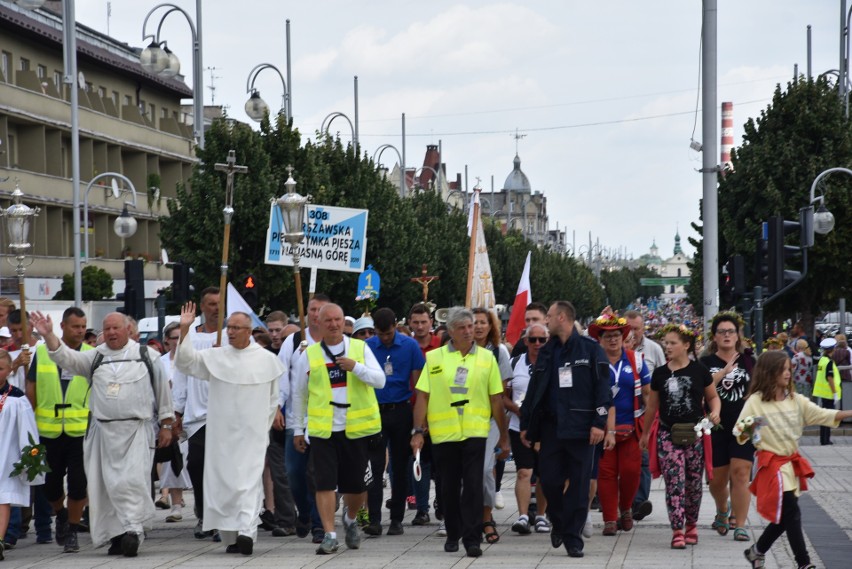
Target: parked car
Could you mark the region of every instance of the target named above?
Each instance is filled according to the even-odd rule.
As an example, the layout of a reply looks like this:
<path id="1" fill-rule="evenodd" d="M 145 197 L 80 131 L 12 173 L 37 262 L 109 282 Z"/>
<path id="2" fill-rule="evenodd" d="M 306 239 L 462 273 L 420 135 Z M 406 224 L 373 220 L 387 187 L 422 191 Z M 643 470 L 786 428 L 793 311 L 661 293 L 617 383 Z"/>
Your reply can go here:
<path id="1" fill-rule="evenodd" d="M 840 330 L 840 312 L 832 312 L 824 315 L 822 319 L 817 322 L 815 326 L 818 331 L 827 336 L 831 335 L 832 336 L 838 334 Z M 845 333 L 848 337 L 852 332 L 852 313 L 846 311 L 845 322 Z"/>

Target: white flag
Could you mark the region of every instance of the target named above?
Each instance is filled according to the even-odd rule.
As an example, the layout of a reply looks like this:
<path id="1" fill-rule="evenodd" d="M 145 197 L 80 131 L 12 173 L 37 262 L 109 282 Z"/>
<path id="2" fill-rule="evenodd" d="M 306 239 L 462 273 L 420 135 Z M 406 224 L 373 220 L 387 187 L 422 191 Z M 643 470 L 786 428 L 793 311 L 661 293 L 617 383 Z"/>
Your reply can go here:
<path id="1" fill-rule="evenodd" d="M 230 316 L 233 312 L 243 312 L 251 316 L 253 327 L 266 327 L 261 320 L 255 313 L 234 286 L 229 282 L 227 286 L 226 309 L 226 316 Z"/>
<path id="2" fill-rule="evenodd" d="M 471 292 L 471 307 L 481 307 L 494 310 L 496 304 L 495 299 L 494 286 L 488 253 L 481 218 L 477 221 L 476 228 L 474 261 L 472 269 L 473 273 Z"/>

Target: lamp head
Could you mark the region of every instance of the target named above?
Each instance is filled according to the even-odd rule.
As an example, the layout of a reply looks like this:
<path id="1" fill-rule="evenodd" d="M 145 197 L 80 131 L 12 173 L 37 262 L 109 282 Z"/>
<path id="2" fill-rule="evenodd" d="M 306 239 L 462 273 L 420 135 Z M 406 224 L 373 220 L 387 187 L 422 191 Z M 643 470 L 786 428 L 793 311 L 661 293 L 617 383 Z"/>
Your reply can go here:
<path id="1" fill-rule="evenodd" d="M 169 64 L 169 55 L 153 40 L 149 46 L 144 49 L 140 55 L 140 64 L 147 72 L 158 75 L 164 71 Z"/>
<path id="2" fill-rule="evenodd" d="M 306 216 L 306 206 L 310 198 L 306 196 L 302 196 L 295 192 L 296 183 L 292 176 L 292 167 L 288 167 L 289 176 L 284 185 L 288 192 L 280 197 L 276 202 L 281 211 L 284 228 L 282 239 L 295 248 L 304 238 L 304 223 Z"/>
<path id="3" fill-rule="evenodd" d="M 6 209 L 2 213 L 6 223 L 10 248 L 16 256 L 24 255 L 31 245 L 28 241 L 28 237 L 30 225 L 30 219 L 38 214 L 40 208 L 32 208 L 21 202 L 23 195 L 24 195 L 16 181 L 16 187 L 12 194 L 13 203 Z"/>
<path id="4" fill-rule="evenodd" d="M 835 224 L 835 219 L 832 213 L 825 207 L 824 203 L 820 203 L 820 206 L 814 214 L 813 220 L 815 232 L 823 235 L 829 233 L 833 228 Z"/>
<path id="5" fill-rule="evenodd" d="M 260 96 L 259 91 L 252 89 L 250 97 L 246 103 L 244 108 L 247 115 L 256 122 L 261 122 L 265 116 L 269 113 L 269 107 L 265 101 Z"/>
<path id="6" fill-rule="evenodd" d="M 167 58 L 167 63 L 164 69 L 158 74 L 163 77 L 170 78 L 176 76 L 180 71 L 180 60 L 164 43 L 163 51 Z"/>
<path id="7" fill-rule="evenodd" d="M 128 238 L 134 235 L 137 229 L 137 220 L 129 214 L 127 204 L 125 204 L 119 217 L 117 217 L 114 223 L 114 230 L 117 236 L 124 238 Z"/>

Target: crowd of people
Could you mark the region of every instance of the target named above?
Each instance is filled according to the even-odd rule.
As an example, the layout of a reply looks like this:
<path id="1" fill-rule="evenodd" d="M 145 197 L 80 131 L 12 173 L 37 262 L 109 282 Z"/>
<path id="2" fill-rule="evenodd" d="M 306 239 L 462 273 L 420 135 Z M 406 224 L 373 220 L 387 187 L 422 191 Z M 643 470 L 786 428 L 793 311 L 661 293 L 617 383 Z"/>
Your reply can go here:
<path id="1" fill-rule="evenodd" d="M 526 306 L 524 335 L 514 347 L 504 344 L 497 315 L 485 309 L 451 308 L 445 324 L 436 328 L 429 306 L 416 303 L 402 319 L 387 307 L 353 319 L 324 294 L 309 299 L 305 330 L 291 323 L 283 311 L 271 311 L 261 329 L 253 326 L 250 315 L 235 311 L 219 331 L 220 290 L 209 287 L 182 308 L 179 321 L 166 325 L 160 342 L 140 346 L 133 320 L 116 312 L 105 317 L 99 334 L 87 328 L 86 314 L 74 307 L 64 312 L 57 337 L 50 317 L 32 312 L 27 328 L 11 301 L 0 299 L 0 329 L 8 326 L 10 341 L 0 356 L 0 559 L 34 523 L 38 542 L 56 541 L 67 554 L 80 551 L 80 532 L 88 531 L 95 547 L 108 545 L 107 555 L 136 556 L 158 508 L 168 509 L 167 523 L 183 520 L 183 491 L 194 492 L 195 538 L 222 542 L 226 552 L 251 555 L 261 529 L 275 536 L 311 537 L 319 556 L 362 547 L 362 536 L 402 535 L 405 509 L 417 510 L 411 525 L 428 526 L 435 515 L 445 552 L 477 557 L 504 532 L 549 534 L 551 545 L 579 558 L 594 531 L 593 499 L 599 498 L 603 537 L 631 531 L 654 511 L 648 497 L 652 477 L 663 477 L 673 550 L 696 544 L 703 483 L 706 478 L 717 510 L 710 530 L 744 543 L 753 539 L 746 526 L 752 493 L 757 496 L 757 511 L 772 523 L 744 554 L 753 567 L 761 567 L 768 548 L 786 530 L 799 567 L 812 567 L 802 536 L 797 499 L 809 467 L 795 447 L 804 425 L 821 424 L 821 443 L 830 445 L 830 428 L 852 413 L 837 410 L 848 347 L 839 339 L 823 339 L 815 363 L 810 359 L 811 343 L 795 326 L 788 344 L 755 358 L 743 337 L 743 319 L 732 311 L 717 314 L 699 351 L 695 314 L 685 303 L 637 307 L 620 315 L 608 308 L 583 331 L 570 301 Z M 516 463 L 515 497 L 519 515 L 509 528 L 499 528 L 491 512 L 505 506 L 500 488 L 507 457 Z M 47 474 L 11 476 L 30 435 L 43 444 Z M 813 391 L 802 394 L 800 372 L 812 379 Z M 747 421 L 759 416 L 768 420 L 759 430 Z M 384 485 L 390 484 L 390 499 L 383 505 Z"/>

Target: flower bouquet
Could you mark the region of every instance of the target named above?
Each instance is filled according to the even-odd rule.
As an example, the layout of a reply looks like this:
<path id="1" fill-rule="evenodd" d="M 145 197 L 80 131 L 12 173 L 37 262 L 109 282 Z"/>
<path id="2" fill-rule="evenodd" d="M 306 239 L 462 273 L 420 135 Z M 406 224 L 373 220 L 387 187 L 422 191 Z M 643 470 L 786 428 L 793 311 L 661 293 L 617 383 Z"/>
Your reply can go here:
<path id="1" fill-rule="evenodd" d="M 364 291 L 364 293 L 355 297 L 357 308 L 362 311 L 362 316 L 369 316 L 372 310 L 376 307 L 378 295 L 375 290 Z"/>
<path id="2" fill-rule="evenodd" d="M 30 444 L 22 448 L 20 461 L 13 464 L 14 469 L 9 476 L 13 478 L 25 473 L 29 482 L 32 482 L 38 475 L 52 471 L 46 463 L 45 446 L 41 444 L 36 443 L 31 433 L 27 433 Z"/>
<path id="3" fill-rule="evenodd" d="M 721 428 L 720 425 L 716 425 L 708 418 L 710 417 L 705 416 L 695 425 L 694 429 L 696 433 L 697 440 L 703 436 L 710 436 L 712 431 Z"/>
<path id="4" fill-rule="evenodd" d="M 740 445 L 750 441 L 754 444 L 760 443 L 761 438 L 759 432 L 761 427 L 767 424 L 766 419 L 762 417 L 747 416 L 737 422 L 732 431 Z"/>

